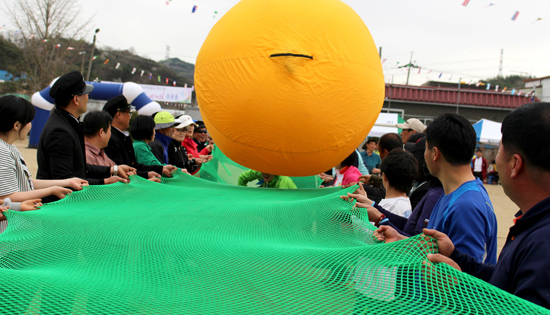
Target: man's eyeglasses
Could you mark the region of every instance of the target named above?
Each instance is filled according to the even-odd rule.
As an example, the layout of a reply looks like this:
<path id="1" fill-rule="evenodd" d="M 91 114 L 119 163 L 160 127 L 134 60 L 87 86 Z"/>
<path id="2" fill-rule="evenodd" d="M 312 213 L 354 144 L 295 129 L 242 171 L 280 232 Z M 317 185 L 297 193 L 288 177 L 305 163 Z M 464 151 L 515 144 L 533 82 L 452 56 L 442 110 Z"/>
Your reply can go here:
<path id="1" fill-rule="evenodd" d="M 199 131 L 193 131 L 196 133 L 200 133 L 205 134 L 208 132 L 205 130 L 201 130 Z"/>

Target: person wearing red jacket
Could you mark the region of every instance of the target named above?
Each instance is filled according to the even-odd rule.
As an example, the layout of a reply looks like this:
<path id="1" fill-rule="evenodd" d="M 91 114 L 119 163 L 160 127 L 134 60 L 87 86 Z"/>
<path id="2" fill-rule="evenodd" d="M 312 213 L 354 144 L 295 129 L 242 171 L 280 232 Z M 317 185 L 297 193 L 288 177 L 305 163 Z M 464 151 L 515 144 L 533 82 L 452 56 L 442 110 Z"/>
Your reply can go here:
<path id="1" fill-rule="evenodd" d="M 212 151 L 214 145 L 209 145 L 204 148 L 199 152 L 197 148 L 197 143 L 193 139 L 194 130 L 197 125 L 194 123 L 190 123 L 187 127 L 187 132 L 184 140 L 182 144 L 185 148 L 189 154 L 193 155 L 194 158 L 201 158 L 201 155 L 209 155 Z M 182 115 L 177 118 L 184 121 L 192 120 L 190 116 L 186 115 Z"/>
<path id="2" fill-rule="evenodd" d="M 473 175 L 478 178 L 484 182 L 485 182 L 487 175 L 487 171 L 488 165 L 486 160 L 483 156 L 482 150 L 478 149 L 476 151 L 476 157 L 473 159 L 471 164 Z"/>

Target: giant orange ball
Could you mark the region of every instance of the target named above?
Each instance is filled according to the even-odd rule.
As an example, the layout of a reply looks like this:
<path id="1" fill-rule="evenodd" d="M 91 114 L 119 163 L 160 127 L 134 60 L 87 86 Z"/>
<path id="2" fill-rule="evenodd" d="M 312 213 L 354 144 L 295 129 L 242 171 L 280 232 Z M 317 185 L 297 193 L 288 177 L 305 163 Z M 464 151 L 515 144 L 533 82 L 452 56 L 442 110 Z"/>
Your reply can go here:
<path id="1" fill-rule="evenodd" d="M 362 142 L 374 124 L 383 104 L 384 86 L 382 67 L 373 39 L 361 18 L 347 5 L 337 0 L 242 0 L 223 16 L 210 32 L 201 49 L 196 62 L 195 80 L 198 103 L 205 123 L 216 144 L 229 158 L 249 168 L 276 175 L 307 176 L 326 171 L 342 161 Z"/>

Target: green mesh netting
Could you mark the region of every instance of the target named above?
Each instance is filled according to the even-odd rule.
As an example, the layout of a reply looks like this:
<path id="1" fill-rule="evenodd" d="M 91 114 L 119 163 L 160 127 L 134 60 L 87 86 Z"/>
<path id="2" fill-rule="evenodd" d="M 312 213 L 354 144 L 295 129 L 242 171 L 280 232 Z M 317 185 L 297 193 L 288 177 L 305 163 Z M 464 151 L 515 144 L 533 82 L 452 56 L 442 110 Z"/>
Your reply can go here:
<path id="1" fill-rule="evenodd" d="M 250 169 L 233 161 L 229 158 L 215 146 L 212 152 L 213 160 L 203 164 L 199 172 L 201 178 L 216 182 L 234 185 L 237 185 L 238 178 L 241 173 Z M 321 179 L 317 176 L 309 176 L 307 177 L 290 177 L 298 188 L 318 188 L 321 184 Z M 258 181 L 253 181 L 248 183 L 249 187 L 257 186 Z"/>
<path id="2" fill-rule="evenodd" d="M 338 196 L 355 188 L 341 189 L 281 190 L 225 185 L 180 174 L 162 184 L 153 183 L 134 176 L 131 183 L 87 187 L 54 204 L 45 205 L 41 210 L 28 212 L 8 212 L 8 229 L 0 235 L 0 313 L 17 314 L 151 314 L 366 314 L 515 314 L 542 313 L 546 310 L 442 264 L 430 267 L 423 263 L 427 254 L 435 251 L 432 241 L 417 237 L 390 244 L 374 243 L 372 236 L 372 226 L 359 220 L 361 215 Z"/>

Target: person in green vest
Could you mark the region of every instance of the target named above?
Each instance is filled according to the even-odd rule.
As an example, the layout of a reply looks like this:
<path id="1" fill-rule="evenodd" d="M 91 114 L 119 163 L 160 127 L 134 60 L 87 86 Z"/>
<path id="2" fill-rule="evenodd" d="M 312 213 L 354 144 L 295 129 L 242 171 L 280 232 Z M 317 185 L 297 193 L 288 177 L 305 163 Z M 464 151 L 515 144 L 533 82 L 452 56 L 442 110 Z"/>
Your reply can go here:
<path id="1" fill-rule="evenodd" d="M 248 182 L 256 180 L 259 180 L 260 187 L 276 188 L 283 189 L 297 189 L 297 187 L 290 177 L 284 176 L 274 175 L 253 170 L 249 170 L 242 173 L 241 174 L 238 179 L 238 186 L 247 186 Z"/>

